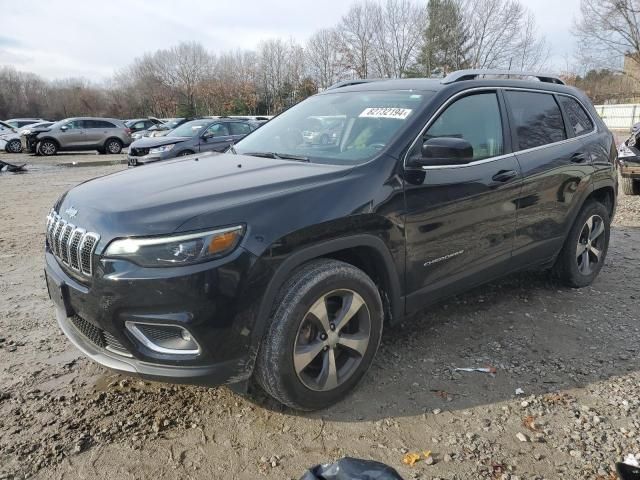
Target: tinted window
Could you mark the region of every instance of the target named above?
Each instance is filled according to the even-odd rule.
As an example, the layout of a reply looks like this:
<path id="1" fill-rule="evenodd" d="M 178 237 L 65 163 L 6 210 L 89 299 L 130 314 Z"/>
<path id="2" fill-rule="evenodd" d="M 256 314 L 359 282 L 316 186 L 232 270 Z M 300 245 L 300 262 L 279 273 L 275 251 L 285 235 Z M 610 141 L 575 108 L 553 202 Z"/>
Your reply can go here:
<path id="1" fill-rule="evenodd" d="M 505 92 L 514 121 L 514 126 L 517 137 L 518 149 L 522 150 L 561 141 L 567 138 L 559 106 L 552 95 L 541 93 L 508 91 Z"/>
<path id="2" fill-rule="evenodd" d="M 578 136 L 583 135 L 590 132 L 594 129 L 594 125 L 589 116 L 582 106 L 573 98 L 565 96 L 558 96 L 559 99 L 565 112 L 567 118 L 575 135 Z"/>
<path id="3" fill-rule="evenodd" d="M 246 123 L 229 123 L 228 125 L 230 129 L 231 133 L 231 135 L 245 135 L 251 132 L 251 127 Z"/>
<path id="4" fill-rule="evenodd" d="M 225 125 L 221 123 L 216 123 L 218 124 L 214 124 L 207 128 L 204 135 L 211 137 L 216 137 L 225 136 L 229 135 L 229 131 Z"/>
<path id="5" fill-rule="evenodd" d="M 443 112 L 428 129 L 424 136 L 423 141 L 433 138 L 444 137 L 451 137 L 464 139 L 472 145 L 474 161 L 500 155 L 504 152 L 504 146 L 500 110 L 496 94 L 492 92 L 473 95 L 468 96 L 456 101 Z M 413 148 L 417 149 L 412 154 L 418 154 L 422 145 L 418 144 Z"/>
<path id="6" fill-rule="evenodd" d="M 106 129 L 117 128 L 116 126 L 109 122 L 100 120 L 84 120 L 85 128 L 95 128 Z"/>

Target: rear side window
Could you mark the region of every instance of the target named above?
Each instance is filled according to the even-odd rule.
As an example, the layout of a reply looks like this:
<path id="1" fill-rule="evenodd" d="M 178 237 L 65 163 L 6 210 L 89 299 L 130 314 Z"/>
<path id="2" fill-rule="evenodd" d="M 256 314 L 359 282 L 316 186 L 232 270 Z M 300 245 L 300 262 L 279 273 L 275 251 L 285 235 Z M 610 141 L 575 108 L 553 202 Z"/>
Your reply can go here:
<path id="1" fill-rule="evenodd" d="M 567 138 L 560 109 L 552 94 L 512 91 L 505 92 L 514 123 L 514 127 L 517 138 L 518 151 L 545 145 L 564 140 Z"/>
<path id="2" fill-rule="evenodd" d="M 235 123 L 229 123 L 228 125 L 230 129 L 231 135 L 245 135 L 251 132 L 251 128 L 249 124 L 243 123 L 237 123 L 233 122 Z"/>
<path id="3" fill-rule="evenodd" d="M 440 137 L 451 137 L 463 139 L 469 142 L 473 148 L 473 160 L 479 160 L 501 155 L 504 151 L 504 146 L 502 130 L 502 124 L 498 100 L 495 92 L 467 96 L 451 104 L 435 121 L 429 128 L 423 137 L 423 141 Z M 422 145 L 419 144 L 414 147 L 417 151 L 412 153 L 418 154 Z"/>
<path id="4" fill-rule="evenodd" d="M 575 136 L 578 136 L 586 134 L 590 132 L 594 129 L 594 125 L 590 117 L 578 101 L 570 97 L 564 96 L 558 96 L 559 100 L 565 112 L 566 116 Z"/>
<path id="5" fill-rule="evenodd" d="M 105 121 L 101 120 L 90 120 L 91 126 L 87 128 L 95 128 L 108 129 L 117 128 L 115 125 L 110 122 Z"/>

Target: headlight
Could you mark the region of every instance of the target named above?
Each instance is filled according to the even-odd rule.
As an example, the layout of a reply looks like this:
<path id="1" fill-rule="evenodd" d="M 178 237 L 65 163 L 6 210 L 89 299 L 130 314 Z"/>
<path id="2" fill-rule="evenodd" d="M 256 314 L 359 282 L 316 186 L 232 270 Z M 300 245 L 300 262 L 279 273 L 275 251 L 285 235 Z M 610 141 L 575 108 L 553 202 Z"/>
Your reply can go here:
<path id="1" fill-rule="evenodd" d="M 161 153 L 166 152 L 172 150 L 175 146 L 175 144 L 171 144 L 162 146 L 158 147 L 149 149 L 149 153 Z"/>
<path id="2" fill-rule="evenodd" d="M 618 148 L 618 158 L 621 158 L 636 157 L 636 155 L 633 150 L 630 149 L 627 145 L 623 144 L 621 144 Z"/>
<path id="3" fill-rule="evenodd" d="M 220 229 L 213 231 L 174 236 L 118 239 L 110 243 L 103 255 L 105 257 L 126 259 L 145 267 L 178 266 L 198 263 L 227 255 L 235 249 L 244 234 L 244 226 L 236 226 L 228 228 Z"/>

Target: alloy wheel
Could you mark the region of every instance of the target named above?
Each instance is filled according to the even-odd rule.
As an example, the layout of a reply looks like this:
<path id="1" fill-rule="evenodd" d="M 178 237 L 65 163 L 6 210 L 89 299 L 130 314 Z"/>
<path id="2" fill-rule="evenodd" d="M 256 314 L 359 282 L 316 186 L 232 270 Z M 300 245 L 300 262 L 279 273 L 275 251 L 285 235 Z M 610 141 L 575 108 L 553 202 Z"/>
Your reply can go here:
<path id="1" fill-rule="evenodd" d="M 108 149 L 110 153 L 115 154 L 119 153 L 121 150 L 120 144 L 118 142 L 114 141 L 113 141 L 108 144 Z"/>
<path id="2" fill-rule="evenodd" d="M 20 153 L 22 149 L 20 140 L 11 140 L 8 144 L 7 146 L 8 150 L 12 153 Z"/>
<path id="3" fill-rule="evenodd" d="M 598 215 L 592 215 L 585 223 L 580 233 L 576 249 L 576 259 L 579 272 L 583 275 L 588 276 L 593 272 L 602 259 L 605 242 L 605 225 L 603 219 Z"/>
<path id="4" fill-rule="evenodd" d="M 56 152 L 55 151 L 56 148 L 54 144 L 50 142 L 44 142 L 41 146 L 41 153 L 45 155 L 51 155 Z"/>
<path id="5" fill-rule="evenodd" d="M 315 301 L 302 320 L 296 336 L 293 356 L 294 368 L 299 379 L 307 388 L 316 391 L 328 391 L 336 388 L 343 383 L 357 370 L 368 347 L 371 334 L 371 318 L 369 310 L 363 298 L 354 291 L 345 289 L 330 291 Z"/>

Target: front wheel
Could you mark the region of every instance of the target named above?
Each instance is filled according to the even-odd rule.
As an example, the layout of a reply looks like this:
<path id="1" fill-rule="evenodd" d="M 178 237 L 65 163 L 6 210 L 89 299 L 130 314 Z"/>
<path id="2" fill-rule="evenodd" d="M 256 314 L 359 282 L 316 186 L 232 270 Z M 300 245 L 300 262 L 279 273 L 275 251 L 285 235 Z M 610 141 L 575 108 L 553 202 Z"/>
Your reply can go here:
<path id="1" fill-rule="evenodd" d="M 578 288 L 590 285 L 598 274 L 604 263 L 608 248 L 610 235 L 610 217 L 607 208 L 602 204 L 596 201 L 589 201 L 581 210 L 567 238 L 554 267 L 554 271 L 558 278 L 569 286 Z"/>
<path id="2" fill-rule="evenodd" d="M 6 143 L 5 150 L 9 153 L 21 153 L 22 151 L 22 145 L 20 140 L 18 139 L 13 139 Z"/>
<path id="3" fill-rule="evenodd" d="M 41 155 L 47 156 L 51 156 L 57 154 L 58 147 L 56 143 L 50 140 L 44 140 L 39 143 L 37 149 Z"/>
<path id="4" fill-rule="evenodd" d="M 321 259 L 310 262 L 298 269 L 284 285 L 276 302 L 270 325 L 261 346 L 256 365 L 255 378 L 264 391 L 283 404 L 299 410 L 315 410 L 325 408 L 339 401 L 353 389 L 370 367 L 380 342 L 383 322 L 383 306 L 377 287 L 364 272 L 347 263 L 328 259 Z"/>

